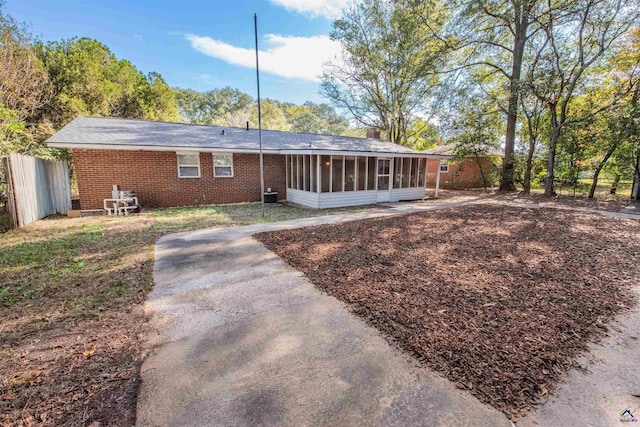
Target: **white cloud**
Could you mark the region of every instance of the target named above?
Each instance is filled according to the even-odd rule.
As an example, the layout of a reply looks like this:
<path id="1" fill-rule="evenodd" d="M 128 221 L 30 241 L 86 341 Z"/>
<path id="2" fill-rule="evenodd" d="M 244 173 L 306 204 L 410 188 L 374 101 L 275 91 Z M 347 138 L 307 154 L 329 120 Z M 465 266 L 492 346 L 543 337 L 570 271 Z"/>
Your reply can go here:
<path id="1" fill-rule="evenodd" d="M 266 50 L 260 50 L 259 58 L 261 71 L 287 78 L 292 78 L 318 82 L 322 73 L 322 66 L 324 62 L 335 57 L 340 51 L 340 44 L 330 40 L 329 36 L 323 35 L 308 37 L 298 37 L 267 34 L 265 37 L 267 46 Z M 213 39 L 209 37 L 187 34 L 186 39 L 190 41 L 192 47 L 203 54 L 222 60 L 230 64 L 251 68 L 255 68 L 255 50 L 235 46 Z"/>
<path id="2" fill-rule="evenodd" d="M 281 6 L 291 11 L 312 16 L 312 17 L 323 16 L 330 19 L 335 19 L 341 16 L 342 12 L 353 0 L 269 0 L 274 4 Z"/>

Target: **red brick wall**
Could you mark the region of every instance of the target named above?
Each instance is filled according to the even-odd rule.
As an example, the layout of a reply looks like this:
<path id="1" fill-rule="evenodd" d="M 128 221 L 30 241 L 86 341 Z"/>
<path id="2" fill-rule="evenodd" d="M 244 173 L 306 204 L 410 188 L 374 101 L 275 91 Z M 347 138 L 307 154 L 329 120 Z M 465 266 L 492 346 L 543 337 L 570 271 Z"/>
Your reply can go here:
<path id="1" fill-rule="evenodd" d="M 482 188 L 483 184 L 479 166 L 475 158 L 465 158 L 460 160 L 449 160 L 449 173 L 440 173 L 440 188 L 462 189 L 467 188 Z M 441 161 L 437 159 L 427 159 L 427 187 L 435 188 L 437 170 Z M 484 171 L 492 171 L 494 164 L 492 158 L 485 158 L 481 160 Z"/>
<path id="2" fill-rule="evenodd" d="M 152 151 L 105 150 L 75 149 L 73 153 L 74 165 L 82 209 L 103 209 L 103 199 L 111 198 L 112 186 L 117 184 L 121 190 L 134 190 L 142 207 L 163 207 L 260 201 L 259 156 L 256 154 L 233 154 L 234 177 L 230 178 L 213 178 L 213 161 L 211 153 L 200 153 L 201 178 L 178 178 L 177 157 L 176 152 Z M 271 187 L 273 191 L 277 191 L 279 198 L 285 199 L 285 155 L 265 155 L 265 187 Z"/>

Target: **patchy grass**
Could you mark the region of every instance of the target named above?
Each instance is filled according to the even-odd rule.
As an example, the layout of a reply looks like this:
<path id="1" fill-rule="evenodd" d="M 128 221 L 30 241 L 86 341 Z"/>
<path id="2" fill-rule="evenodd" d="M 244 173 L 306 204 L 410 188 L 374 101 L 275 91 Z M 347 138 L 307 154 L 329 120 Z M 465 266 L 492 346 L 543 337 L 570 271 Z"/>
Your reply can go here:
<path id="1" fill-rule="evenodd" d="M 569 183 L 557 183 L 554 188 L 559 195 L 571 196 L 573 195 L 575 189 L 575 196 L 584 196 L 588 195 L 592 183 L 592 179 L 586 178 L 578 180 L 575 186 Z M 613 183 L 612 179 L 599 178 L 596 188 L 595 196 L 598 197 L 609 198 L 610 194 L 610 190 Z M 631 194 L 632 180 L 622 180 L 618 183 L 616 195 L 629 198 Z M 537 180 L 533 180 L 531 184 L 532 192 L 544 192 L 544 182 Z"/>
<path id="2" fill-rule="evenodd" d="M 537 191 L 532 191 L 532 193 L 527 195 L 523 193 L 496 193 L 495 198 L 500 200 L 537 203 L 542 205 L 549 204 L 557 204 L 572 207 L 586 208 L 590 209 L 612 211 L 617 212 L 632 204 L 629 195 L 611 195 L 607 193 L 597 193 L 593 199 L 589 199 L 586 194 L 567 195 L 569 194 L 561 194 L 551 197 L 544 196 L 543 190 Z"/>
<path id="3" fill-rule="evenodd" d="M 359 208 L 316 211 L 280 205 L 267 206 L 266 217 L 262 218 L 259 204 L 236 205 L 148 210 L 141 214 L 127 217 L 86 217 L 74 219 L 55 217 L 35 222 L 21 229 L 8 231 L 0 237 L 0 424 L 86 425 L 96 421 L 104 425 L 132 425 L 135 421 L 135 408 L 140 364 L 142 360 L 139 336 L 144 319 L 141 305 L 152 286 L 153 245 L 158 237 L 168 233 L 204 228 L 276 221 L 365 209 Z"/>
<path id="4" fill-rule="evenodd" d="M 322 211 L 318 210 L 299 208 L 283 204 L 265 205 L 265 217 L 260 216 L 262 215 L 260 204 L 248 203 L 246 204 L 220 205 L 158 209 L 151 211 L 150 214 L 154 217 L 156 230 L 163 233 L 184 231 L 192 229 L 219 226 L 243 225 L 259 222 L 271 222 L 296 219 L 314 216 L 357 211 L 370 208 L 371 206 L 331 209 Z"/>
<path id="5" fill-rule="evenodd" d="M 629 288 L 638 284 L 640 252 L 640 222 L 603 217 L 597 214 L 553 209 L 525 209 L 503 206 L 469 206 L 454 209 L 257 234 L 257 238 L 307 276 L 317 287 L 346 303 L 353 312 L 380 330 L 391 342 L 412 354 L 417 360 L 511 417 L 516 417 L 548 395 L 587 348 L 588 343 L 598 339 L 616 314 L 636 303 Z"/>
<path id="6" fill-rule="evenodd" d="M 606 197 L 610 197 L 610 190 L 614 180 L 608 179 L 599 179 L 596 188 L 595 196 Z M 617 188 L 616 195 L 628 198 L 630 198 L 633 181 L 631 180 L 622 180 L 618 183 Z M 584 195 L 588 194 L 592 183 L 592 179 L 579 179 L 576 188 L 576 192 Z M 573 194 L 573 186 L 563 186 L 558 193 L 562 194 Z"/>

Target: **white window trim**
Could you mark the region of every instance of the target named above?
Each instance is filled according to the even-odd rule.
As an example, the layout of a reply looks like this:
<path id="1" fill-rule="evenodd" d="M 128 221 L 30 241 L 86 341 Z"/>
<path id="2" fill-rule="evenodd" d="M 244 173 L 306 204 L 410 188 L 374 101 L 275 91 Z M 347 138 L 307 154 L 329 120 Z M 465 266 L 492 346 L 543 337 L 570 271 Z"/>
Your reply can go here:
<path id="1" fill-rule="evenodd" d="M 200 152 L 194 152 L 191 151 L 187 152 L 176 152 L 176 162 L 177 166 L 178 178 L 184 179 L 195 178 L 201 178 L 201 169 L 199 156 Z M 198 160 L 197 165 L 181 165 L 179 163 L 179 155 L 197 156 Z M 180 172 L 182 167 L 195 167 L 197 166 L 198 170 L 198 176 L 182 176 Z"/>
<path id="2" fill-rule="evenodd" d="M 445 161 L 440 161 L 439 167 L 440 169 L 440 173 L 448 173 L 449 171 L 449 162 Z M 443 171 L 443 167 L 444 165 L 445 169 Z"/>
<path id="3" fill-rule="evenodd" d="M 234 176 L 234 166 L 233 153 L 221 152 L 216 152 L 212 153 L 212 160 L 213 174 L 214 178 L 233 178 Z M 215 157 L 217 156 L 226 156 L 231 157 L 231 175 L 216 175 Z"/>

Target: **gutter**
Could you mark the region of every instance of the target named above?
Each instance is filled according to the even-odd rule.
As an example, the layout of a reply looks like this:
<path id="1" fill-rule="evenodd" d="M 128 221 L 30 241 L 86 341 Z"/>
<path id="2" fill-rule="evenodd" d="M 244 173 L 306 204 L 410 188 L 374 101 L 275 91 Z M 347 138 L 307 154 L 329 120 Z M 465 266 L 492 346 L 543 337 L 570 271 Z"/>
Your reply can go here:
<path id="1" fill-rule="evenodd" d="M 110 144 L 79 144 L 56 142 L 51 142 L 46 145 L 53 148 L 108 150 L 139 151 L 189 152 L 238 153 L 259 154 L 259 149 L 255 149 L 224 147 L 198 147 L 176 146 L 138 145 Z M 416 152 L 412 153 L 384 152 L 341 150 L 331 150 L 303 149 L 299 150 L 291 149 L 263 149 L 263 153 L 269 154 L 292 155 L 301 155 L 305 154 L 310 155 L 338 155 L 359 156 L 382 157 L 386 156 L 391 157 L 426 158 L 449 158 L 454 156 L 428 154 Z"/>

